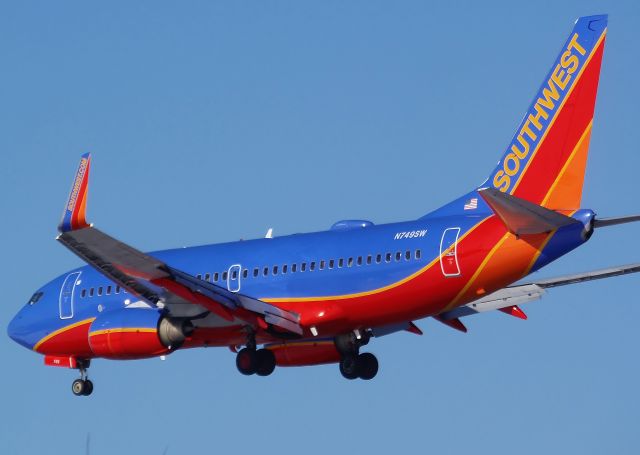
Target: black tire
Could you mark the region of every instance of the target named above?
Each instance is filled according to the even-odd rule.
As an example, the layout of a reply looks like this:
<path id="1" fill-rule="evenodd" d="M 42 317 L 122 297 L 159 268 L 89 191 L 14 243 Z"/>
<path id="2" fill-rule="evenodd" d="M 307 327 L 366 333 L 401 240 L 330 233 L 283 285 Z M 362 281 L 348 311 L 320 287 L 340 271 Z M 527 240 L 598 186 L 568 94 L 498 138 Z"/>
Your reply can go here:
<path id="1" fill-rule="evenodd" d="M 239 351 L 236 357 L 236 364 L 238 371 L 244 375 L 251 375 L 256 373 L 256 368 L 257 364 L 256 357 L 257 359 L 256 351 L 248 348 L 244 348 L 240 351 Z"/>
<path id="2" fill-rule="evenodd" d="M 339 364 L 339 368 L 341 373 L 344 378 L 351 380 L 355 379 L 359 377 L 359 363 L 357 357 L 352 355 L 345 355 L 341 360 Z"/>
<path id="3" fill-rule="evenodd" d="M 94 386 L 93 385 L 92 381 L 87 379 L 88 380 L 85 380 L 83 395 L 86 396 L 88 396 L 92 394 Z"/>
<path id="4" fill-rule="evenodd" d="M 364 380 L 369 380 L 373 379 L 376 375 L 378 371 L 379 367 L 378 361 L 374 354 L 366 352 L 359 355 L 357 360 L 359 372 L 359 377 Z"/>
<path id="5" fill-rule="evenodd" d="M 274 354 L 271 350 L 267 349 L 261 349 L 256 352 L 256 371 L 257 375 L 262 376 L 267 376 L 273 373 L 275 369 L 276 365 L 276 359 Z"/>
<path id="6" fill-rule="evenodd" d="M 81 379 L 77 379 L 73 381 L 72 386 L 72 390 L 73 394 L 77 396 L 81 396 L 84 395 L 85 387 L 85 381 Z"/>

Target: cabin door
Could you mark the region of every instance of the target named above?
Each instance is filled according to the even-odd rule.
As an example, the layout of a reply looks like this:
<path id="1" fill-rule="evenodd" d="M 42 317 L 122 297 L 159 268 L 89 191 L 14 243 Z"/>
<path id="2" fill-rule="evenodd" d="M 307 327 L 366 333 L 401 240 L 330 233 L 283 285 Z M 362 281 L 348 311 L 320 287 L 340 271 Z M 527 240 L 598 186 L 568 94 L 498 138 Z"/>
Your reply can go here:
<path id="1" fill-rule="evenodd" d="M 60 319 L 68 319 L 73 317 L 74 313 L 74 297 L 76 285 L 80 283 L 79 278 L 82 272 L 75 272 L 70 274 L 66 277 L 61 289 L 59 300 L 59 315 Z"/>
<path id="2" fill-rule="evenodd" d="M 228 270 L 227 283 L 227 287 L 229 291 L 234 292 L 239 292 L 241 287 L 241 276 L 242 268 L 240 264 L 236 264 L 231 266 Z"/>
<path id="3" fill-rule="evenodd" d="M 444 230 L 441 240 L 440 247 L 440 264 L 442 272 L 445 277 L 455 277 L 460 276 L 461 273 L 458 261 L 457 250 L 458 240 L 460 232 L 460 227 L 452 227 Z"/>

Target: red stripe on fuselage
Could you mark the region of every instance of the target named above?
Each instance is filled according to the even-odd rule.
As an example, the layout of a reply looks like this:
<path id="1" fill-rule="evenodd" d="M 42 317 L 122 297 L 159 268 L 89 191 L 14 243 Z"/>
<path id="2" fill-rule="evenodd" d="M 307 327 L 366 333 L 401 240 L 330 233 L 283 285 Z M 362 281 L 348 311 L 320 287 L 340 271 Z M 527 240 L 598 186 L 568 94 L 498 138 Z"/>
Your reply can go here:
<path id="1" fill-rule="evenodd" d="M 462 275 L 456 277 L 445 277 L 437 261 L 419 275 L 401 284 L 382 291 L 359 296 L 299 301 L 278 301 L 276 306 L 297 312 L 301 315 L 301 324 L 306 327 L 316 326 L 321 334 L 336 333 L 351 329 L 355 326 L 367 327 L 387 325 L 437 314 L 443 310 L 465 286 L 468 281 L 506 231 L 500 220 L 493 215 L 481 222 L 465 237 L 458 243 L 458 258 Z M 492 283 L 486 283 L 486 292 L 494 290 Z M 462 300 L 458 304 L 467 303 Z"/>

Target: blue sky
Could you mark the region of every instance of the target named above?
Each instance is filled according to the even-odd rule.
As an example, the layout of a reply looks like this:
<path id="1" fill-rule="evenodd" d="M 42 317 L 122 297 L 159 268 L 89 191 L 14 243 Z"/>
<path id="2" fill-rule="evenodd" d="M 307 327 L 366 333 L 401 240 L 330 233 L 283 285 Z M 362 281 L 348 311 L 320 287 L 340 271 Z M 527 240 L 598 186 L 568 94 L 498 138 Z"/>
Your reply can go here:
<path id="1" fill-rule="evenodd" d="M 89 216 L 98 227 L 143 250 L 261 237 L 272 226 L 276 235 L 325 229 L 340 218 L 366 218 L 378 223 L 417 218 L 482 182 L 494 166 L 578 15 L 610 13 L 610 19 L 583 202 L 604 217 L 640 212 L 637 181 L 640 135 L 637 125 L 640 7 L 635 1 L 499 2 L 330 2 L 1 2 L 0 7 L 0 94 L 1 206 L 3 214 L 1 275 L 4 295 L 0 318 L 3 327 L 40 285 L 80 262 L 54 240 L 55 228 L 80 153 L 93 152 Z M 640 412 L 637 321 L 639 276 L 631 276 L 552 290 L 542 301 L 526 305 L 528 322 L 493 313 L 468 320 L 469 334 L 463 335 L 433 321 L 418 321 L 425 336 L 402 334 L 373 341 L 369 347 L 381 360 L 381 374 L 371 383 L 343 381 L 334 365 L 300 369 L 280 369 L 269 378 L 243 377 L 236 372 L 233 355 L 224 349 L 191 350 L 167 358 L 133 362 L 96 361 L 89 372 L 97 387 L 91 399 L 75 399 L 69 390 L 75 371 L 43 367 L 41 358 L 3 337 L 0 351 L 5 367 L 1 379 L 0 438 L 3 454 L 84 453 L 86 435 L 91 433 L 91 454 L 223 452 L 386 453 L 637 453 Z M 638 224 L 599 230 L 588 245 L 544 269 L 538 276 L 550 276 L 639 261 Z"/>

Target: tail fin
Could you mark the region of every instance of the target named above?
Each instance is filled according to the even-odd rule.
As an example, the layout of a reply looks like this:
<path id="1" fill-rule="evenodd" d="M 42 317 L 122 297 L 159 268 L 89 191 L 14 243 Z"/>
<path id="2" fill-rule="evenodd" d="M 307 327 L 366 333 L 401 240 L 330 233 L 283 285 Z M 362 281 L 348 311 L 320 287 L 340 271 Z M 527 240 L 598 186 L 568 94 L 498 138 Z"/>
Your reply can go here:
<path id="1" fill-rule="evenodd" d="M 579 17 L 567 40 L 517 130 L 504 155 L 486 183 L 501 191 L 551 209 L 568 210 L 580 208 L 580 204 L 594 110 L 607 24 L 607 15 Z"/>
<path id="2" fill-rule="evenodd" d="M 88 189 L 88 184 L 91 158 L 89 152 L 82 155 L 70 192 L 69 197 L 65 205 L 62 218 L 58 226 L 59 232 L 65 232 L 84 228 L 89 226 L 86 220 L 86 205 Z"/>

